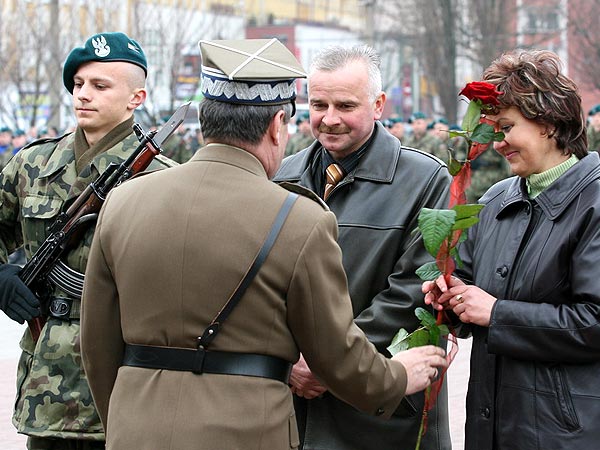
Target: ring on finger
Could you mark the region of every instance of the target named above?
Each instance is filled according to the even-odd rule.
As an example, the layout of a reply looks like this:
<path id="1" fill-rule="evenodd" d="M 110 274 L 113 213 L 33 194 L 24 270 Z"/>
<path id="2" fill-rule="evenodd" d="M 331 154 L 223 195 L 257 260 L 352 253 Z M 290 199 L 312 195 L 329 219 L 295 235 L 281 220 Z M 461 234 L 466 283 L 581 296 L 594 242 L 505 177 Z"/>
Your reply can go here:
<path id="1" fill-rule="evenodd" d="M 460 294 L 459 294 L 455 296 L 455 299 L 456 303 L 460 303 L 459 304 L 464 302 L 463 296 Z"/>

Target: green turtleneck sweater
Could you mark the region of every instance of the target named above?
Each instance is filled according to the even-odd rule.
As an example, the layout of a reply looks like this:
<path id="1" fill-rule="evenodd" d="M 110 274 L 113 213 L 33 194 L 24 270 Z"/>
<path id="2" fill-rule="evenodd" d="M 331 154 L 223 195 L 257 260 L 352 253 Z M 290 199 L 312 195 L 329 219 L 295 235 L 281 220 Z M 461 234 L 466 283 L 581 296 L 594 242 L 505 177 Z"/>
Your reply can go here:
<path id="1" fill-rule="evenodd" d="M 536 197 L 568 170 L 571 167 L 580 160 L 573 154 L 571 157 L 562 163 L 548 170 L 538 174 L 532 174 L 526 178 L 526 183 L 529 196 L 532 200 Z"/>

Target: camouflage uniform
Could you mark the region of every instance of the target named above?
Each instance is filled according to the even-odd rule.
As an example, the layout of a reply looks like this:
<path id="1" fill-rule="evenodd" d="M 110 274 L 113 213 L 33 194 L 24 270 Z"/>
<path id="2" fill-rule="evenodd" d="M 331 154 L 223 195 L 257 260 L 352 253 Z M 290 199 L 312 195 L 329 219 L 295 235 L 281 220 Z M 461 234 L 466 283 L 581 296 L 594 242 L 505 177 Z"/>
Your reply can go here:
<path id="1" fill-rule="evenodd" d="M 186 162 L 192 157 L 193 153 L 191 146 L 186 143 L 182 136 L 176 133 L 168 138 L 167 141 L 162 144 L 163 155 L 168 158 L 176 162 L 181 164 Z"/>
<path id="2" fill-rule="evenodd" d="M 468 153 L 468 149 L 469 149 L 467 140 L 461 136 L 457 136 L 450 138 L 446 141 L 445 145 L 451 150 L 453 158 L 457 160 L 462 161 L 466 160 Z"/>
<path id="3" fill-rule="evenodd" d="M 588 145 L 589 150 L 592 151 L 600 151 L 600 129 L 599 131 L 593 130 L 595 129 L 591 126 L 590 125 L 587 129 Z"/>
<path id="4" fill-rule="evenodd" d="M 79 329 L 79 300 L 74 299 L 69 321 L 63 321 L 50 317 L 35 345 L 27 329 L 20 343 L 22 351 L 18 366 L 17 383 L 17 395 L 13 417 L 13 423 L 19 432 L 35 437 L 103 441 L 105 435 L 95 408 L 81 363 Z M 78 176 L 76 171 L 74 147 L 76 133 L 58 138 L 39 141 L 19 152 L 4 169 L 0 177 L 0 258 L 4 262 L 13 250 L 23 244 L 27 258 L 31 257 L 48 235 L 48 229 L 65 203 L 74 198 L 112 162 L 121 163 L 139 144 L 133 132 L 112 147 L 94 157 Z M 65 261 L 69 267 L 84 273 L 93 233 L 90 227 L 74 249 L 69 252 Z M 160 156 L 152 162 L 151 168 L 163 168 L 176 164 Z M 122 134 L 125 125 L 134 123 L 131 119 L 117 127 L 106 136 L 111 139 L 119 129 Z M 56 287 L 52 287 L 51 297 L 70 297 Z"/>
<path id="5" fill-rule="evenodd" d="M 437 157 L 446 163 L 448 162 L 448 153 L 446 145 L 436 137 L 426 132 L 419 140 L 414 134 L 404 141 L 403 145 L 423 151 L 433 155 Z"/>
<path id="6" fill-rule="evenodd" d="M 0 171 L 5 166 L 12 157 L 13 155 L 13 150 L 11 146 L 7 146 L 4 151 L 0 152 Z"/>
<path id="7" fill-rule="evenodd" d="M 498 154 L 491 146 L 472 162 L 472 168 L 471 185 L 467 192 L 467 201 L 470 203 L 476 203 L 481 196 L 494 184 L 499 181 L 506 178 L 511 175 L 510 168 L 504 157 Z"/>
<path id="8" fill-rule="evenodd" d="M 289 156 L 294 154 L 310 146 L 315 140 L 315 139 L 312 135 L 308 136 L 302 133 L 298 132 L 291 137 L 288 141 L 285 151 L 285 156 Z"/>

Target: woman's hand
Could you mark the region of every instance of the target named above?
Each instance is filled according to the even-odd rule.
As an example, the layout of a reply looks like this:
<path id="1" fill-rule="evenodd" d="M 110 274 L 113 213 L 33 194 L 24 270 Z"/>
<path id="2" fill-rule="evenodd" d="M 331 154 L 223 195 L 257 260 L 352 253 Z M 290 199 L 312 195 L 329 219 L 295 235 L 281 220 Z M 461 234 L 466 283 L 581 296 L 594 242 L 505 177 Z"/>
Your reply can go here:
<path id="1" fill-rule="evenodd" d="M 482 326 L 488 327 L 490 323 L 492 309 L 497 299 L 475 285 L 462 285 L 456 285 L 443 292 L 437 302 L 445 305 L 453 311 L 463 323 L 470 323 Z"/>
<path id="2" fill-rule="evenodd" d="M 446 309 L 452 309 L 452 305 L 449 304 L 450 298 L 444 295 L 450 287 L 466 286 L 466 284 L 456 277 L 452 276 L 450 279 L 450 285 L 447 285 L 444 276 L 439 276 L 435 281 L 427 281 L 422 284 L 422 291 L 425 295 L 424 300 L 425 304 L 434 306 L 433 308 L 440 311 Z"/>

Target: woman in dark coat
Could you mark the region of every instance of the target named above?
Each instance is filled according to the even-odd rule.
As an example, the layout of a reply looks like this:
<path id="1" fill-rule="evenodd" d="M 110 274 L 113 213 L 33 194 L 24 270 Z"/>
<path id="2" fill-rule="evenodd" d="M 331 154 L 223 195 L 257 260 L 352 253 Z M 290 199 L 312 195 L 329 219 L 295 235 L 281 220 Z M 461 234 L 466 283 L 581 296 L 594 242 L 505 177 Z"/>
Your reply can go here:
<path id="1" fill-rule="evenodd" d="M 484 79 L 502 92 L 499 109 L 488 116 L 505 136 L 504 141 L 494 143 L 494 150 L 507 159 L 515 176 L 494 185 L 479 201 L 486 205 L 480 214 L 480 222 L 469 230 L 469 238 L 459 249 L 464 264 L 448 286 L 440 279 L 422 284 L 426 302 L 453 311 L 461 337 L 473 336 L 470 378 L 467 397 L 466 450 L 594 449 L 600 445 L 600 261 L 600 161 L 596 152 L 588 154 L 584 118 L 576 85 L 560 73 L 561 63 L 556 54 L 546 51 L 518 51 L 500 56 L 484 73 Z"/>

